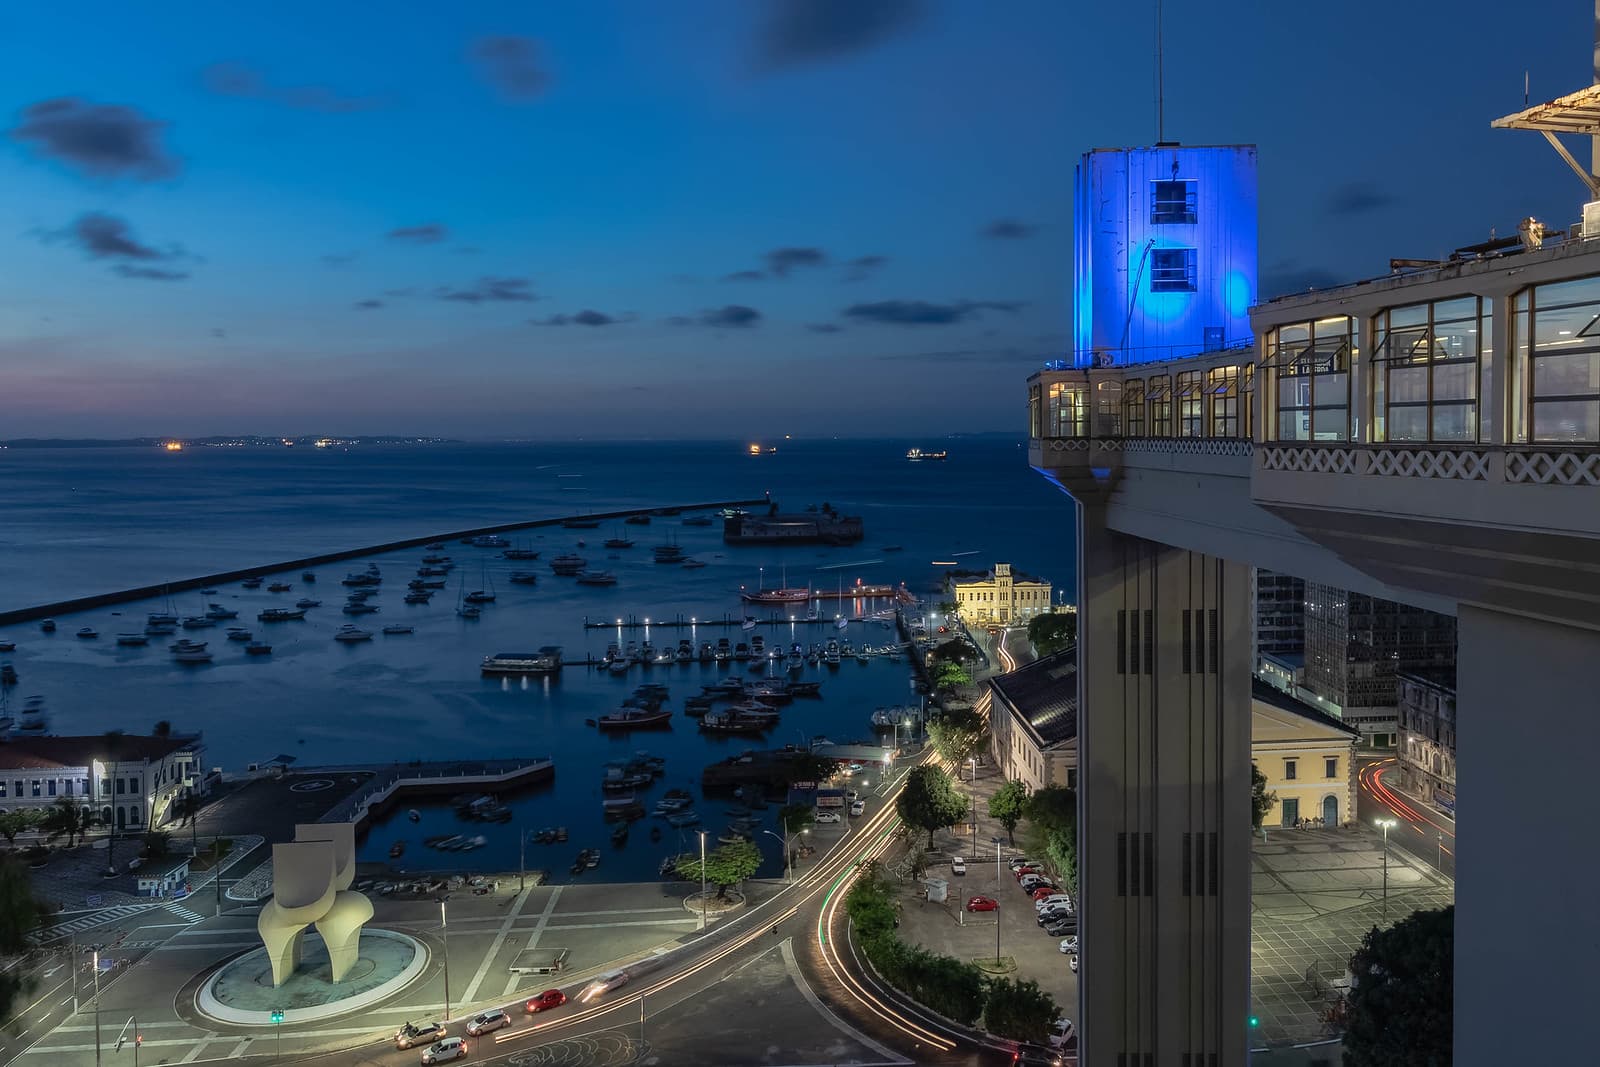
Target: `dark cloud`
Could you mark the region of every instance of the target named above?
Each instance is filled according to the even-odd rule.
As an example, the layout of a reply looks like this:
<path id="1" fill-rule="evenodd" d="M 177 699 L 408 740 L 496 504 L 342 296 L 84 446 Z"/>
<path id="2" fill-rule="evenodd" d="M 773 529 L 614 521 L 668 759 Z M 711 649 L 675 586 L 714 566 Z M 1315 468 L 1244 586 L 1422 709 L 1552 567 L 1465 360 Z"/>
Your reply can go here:
<path id="1" fill-rule="evenodd" d="M 763 316 L 757 309 L 741 305 L 726 305 L 720 308 L 704 310 L 696 317 L 672 316 L 665 320 L 670 325 L 684 326 L 695 325 L 717 328 L 746 328 L 758 325 Z"/>
<path id="2" fill-rule="evenodd" d="M 353 307 L 359 310 L 374 310 L 384 307 L 384 302 L 376 299 L 367 299 L 356 302 Z"/>
<path id="3" fill-rule="evenodd" d="M 992 221 L 981 231 L 982 235 L 990 239 L 1005 240 L 1027 239 L 1038 231 L 1039 227 L 1014 219 L 1004 218 Z"/>
<path id="4" fill-rule="evenodd" d="M 1344 216 L 1364 214 L 1385 207 L 1396 199 L 1390 194 L 1367 182 L 1348 182 L 1334 189 L 1329 196 L 1326 210 L 1329 215 Z"/>
<path id="5" fill-rule="evenodd" d="M 292 108 L 334 114 L 368 111 L 385 106 L 385 101 L 376 98 L 343 96 L 324 86 L 278 86 L 270 84 L 260 71 L 242 64 L 228 62 L 211 65 L 204 72 L 204 80 L 208 89 L 217 95 L 269 101 Z"/>
<path id="6" fill-rule="evenodd" d="M 134 108 L 118 105 L 94 104 L 73 96 L 42 101 L 23 110 L 21 122 L 9 132 L 13 140 L 31 144 L 38 153 L 96 177 L 125 177 L 151 181 L 177 173 L 178 164 L 160 142 L 165 123 L 148 118 Z"/>
<path id="7" fill-rule="evenodd" d="M 540 320 L 530 320 L 531 324 L 541 326 L 555 326 L 578 325 L 592 327 L 600 327 L 632 321 L 633 315 L 614 316 L 591 309 L 586 309 L 572 315 L 560 314 L 552 315 Z"/>
<path id="8" fill-rule="evenodd" d="M 943 363 L 987 363 L 1014 362 L 1041 363 L 1047 359 L 1056 357 L 1053 353 L 1028 351 L 1014 347 L 983 348 L 888 354 L 878 356 L 878 360 L 894 362 Z"/>
<path id="9" fill-rule="evenodd" d="M 844 280 L 850 282 L 866 280 L 888 263 L 888 257 L 880 255 L 866 255 L 851 260 L 846 264 L 847 270 Z"/>
<path id="10" fill-rule="evenodd" d="M 761 34 L 758 66 L 768 70 L 826 60 L 881 44 L 914 25 L 927 11 L 925 0 L 774 0 Z"/>
<path id="11" fill-rule="evenodd" d="M 539 45 L 535 39 L 524 36 L 483 36 L 472 43 L 470 54 L 482 77 L 497 89 L 503 98 L 516 101 L 530 100 L 542 94 L 549 86 L 550 78 L 539 62 Z"/>
<path id="12" fill-rule="evenodd" d="M 325 265 L 332 268 L 341 268 L 355 261 L 359 257 L 356 252 L 338 254 L 327 254 L 320 257 L 320 261 Z"/>
<path id="13" fill-rule="evenodd" d="M 387 232 L 386 237 L 390 240 L 418 244 L 428 244 L 437 243 L 447 238 L 448 228 L 441 223 L 427 223 L 419 225 L 397 228 Z"/>
<path id="14" fill-rule="evenodd" d="M 787 277 L 792 270 L 802 267 L 816 267 L 826 265 L 828 256 L 822 249 L 811 247 L 786 247 L 770 251 L 764 257 L 769 272 L 772 276 L 780 278 Z"/>
<path id="15" fill-rule="evenodd" d="M 81 216 L 66 230 L 52 235 L 75 244 L 92 258 L 105 258 L 151 260 L 169 258 L 169 254 L 142 243 L 133 236 L 131 229 L 125 220 L 100 212 L 88 212 Z"/>
<path id="16" fill-rule="evenodd" d="M 471 288 L 457 289 L 442 287 L 434 293 L 439 299 L 476 304 L 490 302 L 530 302 L 537 299 L 531 288 L 531 282 L 524 278 L 510 278 L 482 277 Z"/>
<path id="17" fill-rule="evenodd" d="M 1305 265 L 1296 260 L 1283 260 L 1275 263 L 1262 274 L 1260 299 L 1269 299 L 1280 296 L 1335 287 L 1348 280 L 1323 268 Z"/>
<path id="18" fill-rule="evenodd" d="M 765 280 L 767 276 L 764 272 L 756 270 L 743 270 L 724 275 L 720 280 L 724 282 L 740 282 Z"/>
<path id="19" fill-rule="evenodd" d="M 807 324 L 805 328 L 809 331 L 822 334 L 838 333 L 843 331 L 843 327 L 829 323 L 821 323 L 819 324 Z"/>
<path id="20" fill-rule="evenodd" d="M 227 335 L 226 330 L 221 328 L 214 328 L 210 331 L 212 337 L 218 339 L 225 339 Z"/>
<path id="21" fill-rule="evenodd" d="M 189 278 L 189 273 L 185 271 L 173 270 L 147 266 L 136 266 L 125 263 L 120 263 L 111 268 L 114 273 L 122 277 L 132 279 L 167 281 L 183 280 Z"/>
<path id="22" fill-rule="evenodd" d="M 841 316 L 864 322 L 908 326 L 956 324 L 978 316 L 984 311 L 1016 312 L 1025 305 L 1019 302 L 1003 301 L 957 301 L 945 304 L 938 304 L 917 300 L 888 300 L 851 305 L 841 312 Z"/>

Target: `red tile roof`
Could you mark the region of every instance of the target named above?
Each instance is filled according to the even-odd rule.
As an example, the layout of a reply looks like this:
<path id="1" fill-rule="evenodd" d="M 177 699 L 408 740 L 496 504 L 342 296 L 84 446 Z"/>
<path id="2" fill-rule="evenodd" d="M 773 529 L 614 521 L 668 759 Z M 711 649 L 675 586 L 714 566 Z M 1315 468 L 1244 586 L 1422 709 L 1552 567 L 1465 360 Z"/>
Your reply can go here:
<path id="1" fill-rule="evenodd" d="M 87 767 L 93 759 L 107 760 L 112 754 L 111 744 L 104 735 L 84 736 L 14 737 L 0 745 L 0 770 L 76 768 Z M 176 736 L 167 737 L 124 735 L 119 738 L 115 755 L 119 761 L 128 762 L 158 759 L 197 743 L 195 736 Z"/>

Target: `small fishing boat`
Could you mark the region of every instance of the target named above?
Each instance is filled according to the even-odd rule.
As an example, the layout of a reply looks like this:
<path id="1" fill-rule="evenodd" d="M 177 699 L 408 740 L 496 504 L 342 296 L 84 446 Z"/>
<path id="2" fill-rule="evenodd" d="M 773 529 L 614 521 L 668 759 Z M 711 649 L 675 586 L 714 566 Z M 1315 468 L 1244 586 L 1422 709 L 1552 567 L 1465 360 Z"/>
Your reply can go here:
<path id="1" fill-rule="evenodd" d="M 47 618 L 43 620 L 40 625 L 41 630 L 46 633 L 51 633 L 55 632 L 57 625 L 54 619 Z"/>
<path id="2" fill-rule="evenodd" d="M 242 587 L 248 589 L 255 589 L 260 588 L 264 580 L 260 577 L 248 577 L 241 581 Z"/>
<path id="3" fill-rule="evenodd" d="M 402 840 L 394 842 L 389 851 L 390 858 L 399 858 L 405 853 L 406 843 Z"/>
<path id="4" fill-rule="evenodd" d="M 98 632 L 92 627 L 85 626 L 78 630 L 76 636 L 81 639 L 94 639 L 99 637 Z"/>
<path id="5" fill-rule="evenodd" d="M 120 646 L 127 646 L 134 647 L 147 645 L 149 640 L 147 635 L 140 633 L 119 633 L 116 639 L 116 643 Z"/>
<path id="6" fill-rule="evenodd" d="M 226 640 L 243 643 L 248 642 L 253 640 L 253 635 L 250 630 L 240 627 L 230 627 L 226 634 Z"/>
<path id="7" fill-rule="evenodd" d="M 266 643 L 257 641 L 251 641 L 246 646 L 245 651 L 247 655 L 254 656 L 263 656 L 270 655 L 272 651 L 272 646 Z"/>
<path id="8" fill-rule="evenodd" d="M 279 593 L 290 591 L 292 587 L 289 583 L 281 581 L 275 581 L 267 586 L 268 592 Z"/>
<path id="9" fill-rule="evenodd" d="M 344 624 L 334 636 L 335 640 L 344 643 L 351 643 L 369 641 L 374 637 L 370 631 L 361 630 L 353 624 Z"/>
<path id="10" fill-rule="evenodd" d="M 577 583 L 582 585 L 599 586 L 605 586 L 616 585 L 618 580 L 614 573 L 608 571 L 586 570 L 576 576 Z"/>
<path id="11" fill-rule="evenodd" d="M 416 809 L 410 809 L 408 812 L 408 817 L 411 822 L 419 822 L 421 817 L 420 812 Z"/>
<path id="12" fill-rule="evenodd" d="M 529 585 L 536 584 L 538 580 L 538 574 L 528 571 L 516 571 L 511 573 L 509 580 L 515 584 L 524 584 Z"/>
<path id="13" fill-rule="evenodd" d="M 596 725 L 603 730 L 624 730 L 657 727 L 669 725 L 672 712 L 664 709 L 652 710 L 625 707 L 614 712 L 597 717 Z"/>
<path id="14" fill-rule="evenodd" d="M 387 625 L 382 628 L 382 633 L 386 635 L 407 635 L 415 633 L 415 627 L 410 625 L 403 625 L 396 624 L 392 625 Z"/>
<path id="15" fill-rule="evenodd" d="M 205 613 L 206 618 L 217 620 L 226 620 L 236 618 L 238 614 L 237 610 L 230 609 L 216 603 L 210 603 Z"/>
<path id="16" fill-rule="evenodd" d="M 613 829 L 610 838 L 614 847 L 622 847 L 626 842 L 628 837 L 629 827 L 628 823 L 622 823 Z"/>
<path id="17" fill-rule="evenodd" d="M 321 606 L 321 601 L 313 598 L 302 598 L 297 601 L 295 606 L 300 609 L 309 609 Z"/>
<path id="18" fill-rule="evenodd" d="M 310 583 L 314 583 L 316 580 L 316 572 L 308 571 L 303 572 L 301 577 L 303 582 Z"/>

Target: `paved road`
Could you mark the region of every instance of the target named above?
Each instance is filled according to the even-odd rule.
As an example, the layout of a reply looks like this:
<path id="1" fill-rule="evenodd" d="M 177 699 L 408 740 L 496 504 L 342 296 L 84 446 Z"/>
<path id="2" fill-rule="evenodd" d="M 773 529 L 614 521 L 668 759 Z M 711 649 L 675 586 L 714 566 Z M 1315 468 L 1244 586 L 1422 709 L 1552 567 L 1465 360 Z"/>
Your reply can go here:
<path id="1" fill-rule="evenodd" d="M 1453 880 L 1455 863 L 1455 821 L 1433 807 L 1417 799 L 1391 783 L 1399 777 L 1395 756 L 1361 760 L 1358 765 L 1359 812 L 1363 821 L 1370 825 L 1375 818 L 1395 818 L 1396 824 L 1390 831 L 1390 841 Z"/>

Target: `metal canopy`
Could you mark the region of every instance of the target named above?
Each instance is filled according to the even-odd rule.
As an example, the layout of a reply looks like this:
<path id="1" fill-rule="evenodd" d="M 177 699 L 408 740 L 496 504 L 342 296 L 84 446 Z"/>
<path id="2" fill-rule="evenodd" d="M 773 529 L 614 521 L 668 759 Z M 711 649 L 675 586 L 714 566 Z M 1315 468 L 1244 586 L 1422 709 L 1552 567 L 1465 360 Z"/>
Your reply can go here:
<path id="1" fill-rule="evenodd" d="M 1600 83 L 1492 121 L 1492 128 L 1519 129 L 1588 135 L 1600 135 Z"/>
<path id="2" fill-rule="evenodd" d="M 1550 145 L 1587 186 L 1591 200 L 1600 200 L 1600 177 L 1580 164 L 1556 135 L 1564 133 L 1594 137 L 1593 148 L 1596 170 L 1600 170 L 1600 82 L 1591 86 L 1491 122 L 1492 128 L 1533 130 L 1541 133 Z M 1597 56 L 1600 56 L 1600 42 L 1597 42 Z"/>

